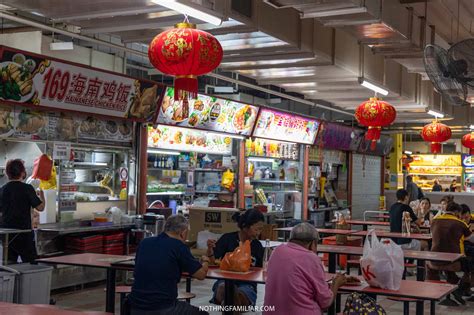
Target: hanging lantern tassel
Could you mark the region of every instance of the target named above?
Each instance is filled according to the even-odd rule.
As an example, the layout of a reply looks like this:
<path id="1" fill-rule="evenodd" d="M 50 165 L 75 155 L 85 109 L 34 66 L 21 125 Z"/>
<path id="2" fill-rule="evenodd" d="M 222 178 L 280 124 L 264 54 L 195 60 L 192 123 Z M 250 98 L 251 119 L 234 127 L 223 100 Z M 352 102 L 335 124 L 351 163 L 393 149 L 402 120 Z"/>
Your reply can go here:
<path id="1" fill-rule="evenodd" d="M 431 153 L 436 154 L 441 153 L 441 149 L 442 147 L 441 143 L 437 142 L 432 142 L 431 145 Z"/>
<path id="2" fill-rule="evenodd" d="M 368 126 L 368 132 L 367 130 L 365 137 L 367 140 L 371 140 L 371 143 L 370 148 L 372 151 L 375 150 L 377 142 L 380 138 L 381 132 L 381 127 Z"/>
<path id="3" fill-rule="evenodd" d="M 198 83 L 197 76 L 189 75 L 184 75 L 182 76 L 176 76 L 174 80 L 174 86 L 175 90 L 174 97 L 175 100 L 192 99 L 196 99 L 198 92 Z"/>

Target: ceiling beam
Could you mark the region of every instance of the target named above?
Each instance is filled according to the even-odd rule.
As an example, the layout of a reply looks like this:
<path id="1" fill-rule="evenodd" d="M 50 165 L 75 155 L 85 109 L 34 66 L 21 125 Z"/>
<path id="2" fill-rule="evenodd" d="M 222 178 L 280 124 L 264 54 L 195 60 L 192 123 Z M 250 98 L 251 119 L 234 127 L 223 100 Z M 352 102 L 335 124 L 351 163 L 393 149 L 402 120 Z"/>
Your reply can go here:
<path id="1" fill-rule="evenodd" d="M 53 17 L 52 20 L 56 22 L 62 22 L 77 21 L 95 19 L 110 18 L 115 17 L 119 17 L 149 13 L 160 12 L 168 10 L 167 8 L 161 6 L 155 5 L 150 5 L 142 7 L 130 7 L 118 9 L 112 9 L 100 11 L 83 13 L 79 14 L 59 16 L 57 17 Z"/>
<path id="2" fill-rule="evenodd" d="M 267 85 L 272 84 L 277 85 L 283 83 L 291 83 L 308 82 L 323 83 L 342 82 L 346 82 L 357 81 L 358 77 L 357 76 L 335 77 L 324 77 L 311 75 L 311 76 L 288 77 L 282 78 L 261 78 L 257 79 L 259 84 Z"/>
<path id="3" fill-rule="evenodd" d="M 130 17 L 113 18 L 98 20 L 93 20 L 85 25 L 81 25 L 81 33 L 84 34 L 112 33 L 124 31 L 138 30 L 147 29 L 168 28 L 177 23 L 182 22 L 183 19 L 181 15 L 172 13 L 171 15 L 168 10 L 164 12 L 155 13 L 155 17 L 149 19 L 148 15 L 128 16 Z M 196 19 L 190 18 L 190 23 L 203 23 Z"/>
<path id="4" fill-rule="evenodd" d="M 233 62 L 258 61 L 264 61 L 271 60 L 286 59 L 284 60 L 290 59 L 311 58 L 315 55 L 311 52 L 300 52 L 285 52 L 267 53 L 256 55 L 231 56 L 224 56 L 222 62 L 228 63 Z"/>
<path id="5" fill-rule="evenodd" d="M 301 67 L 309 67 L 330 65 L 330 63 L 326 61 L 317 61 L 317 58 L 312 60 L 295 62 L 291 62 L 285 61 L 277 64 L 273 63 L 250 64 L 232 65 L 232 63 L 222 63 L 219 67 L 220 69 L 228 71 L 249 70 L 272 69 L 290 68 Z"/>

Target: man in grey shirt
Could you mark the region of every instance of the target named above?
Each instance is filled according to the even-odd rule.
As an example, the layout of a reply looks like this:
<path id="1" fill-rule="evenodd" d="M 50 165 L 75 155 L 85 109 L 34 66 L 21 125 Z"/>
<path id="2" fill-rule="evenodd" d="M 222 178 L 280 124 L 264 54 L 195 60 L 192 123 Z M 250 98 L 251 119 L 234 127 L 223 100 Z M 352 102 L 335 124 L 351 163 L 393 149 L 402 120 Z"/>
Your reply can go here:
<path id="1" fill-rule="evenodd" d="M 413 182 L 413 177 L 410 175 L 409 174 L 406 178 L 406 189 L 408 193 L 409 199 L 409 203 L 415 200 L 421 199 L 420 198 L 420 192 L 422 196 L 422 194 L 419 187 Z"/>

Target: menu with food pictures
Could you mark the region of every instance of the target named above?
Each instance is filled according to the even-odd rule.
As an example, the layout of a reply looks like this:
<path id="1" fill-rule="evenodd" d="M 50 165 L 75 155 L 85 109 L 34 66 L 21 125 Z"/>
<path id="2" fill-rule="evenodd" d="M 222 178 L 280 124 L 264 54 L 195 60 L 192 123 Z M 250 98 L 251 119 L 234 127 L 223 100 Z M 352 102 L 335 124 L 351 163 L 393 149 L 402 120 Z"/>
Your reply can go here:
<path id="1" fill-rule="evenodd" d="M 174 89 L 171 87 L 167 87 L 158 116 L 158 123 L 162 124 L 173 125 L 184 127 L 191 127 L 200 129 L 248 136 L 251 132 L 256 120 L 258 112 L 258 107 L 229 100 L 222 99 L 207 95 L 199 94 L 196 100 L 174 101 Z"/>
<path id="2" fill-rule="evenodd" d="M 318 131 L 319 123 L 317 120 L 309 118 L 288 113 L 271 110 L 263 107 L 260 111 L 256 126 L 252 136 L 257 137 L 305 144 L 313 144 L 315 140 Z"/>
<path id="3" fill-rule="evenodd" d="M 132 134 L 133 126 L 132 122 L 126 121 L 112 121 L 100 120 L 90 116 L 79 116 L 68 113 L 37 111 L 19 106 L 3 105 L 0 108 L 0 138 L 8 138 L 32 140 L 40 140 L 91 143 L 108 143 L 129 145 L 132 141 Z"/>
<path id="4" fill-rule="evenodd" d="M 149 127 L 148 132 L 148 146 L 156 148 L 173 150 L 183 152 L 194 152 L 214 154 L 230 155 L 232 152 L 232 139 L 224 135 L 216 134 L 198 130 L 163 125 L 160 125 L 156 128 Z"/>
<path id="5" fill-rule="evenodd" d="M 117 73 L 113 73 L 45 56 L 17 50 L 6 46 L 0 46 L 0 100 L 9 103 L 25 104 L 62 111 L 72 111 L 128 119 L 143 122 L 155 122 L 158 105 L 165 89 L 164 85 L 148 80 L 136 79 Z"/>

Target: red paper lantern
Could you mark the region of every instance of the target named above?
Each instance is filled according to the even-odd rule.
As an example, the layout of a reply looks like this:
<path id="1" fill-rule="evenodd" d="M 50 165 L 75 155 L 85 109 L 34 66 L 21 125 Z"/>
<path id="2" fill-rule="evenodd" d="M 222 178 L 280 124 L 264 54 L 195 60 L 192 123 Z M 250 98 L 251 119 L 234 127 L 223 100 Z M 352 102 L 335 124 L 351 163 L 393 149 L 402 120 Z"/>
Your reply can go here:
<path id="1" fill-rule="evenodd" d="M 441 143 L 446 141 L 450 139 L 452 134 L 451 129 L 446 125 L 439 122 L 436 120 L 429 124 L 424 126 L 421 135 L 424 141 L 431 142 L 431 153 L 436 154 L 441 152 Z"/>
<path id="2" fill-rule="evenodd" d="M 380 136 L 382 127 L 392 124 L 396 117 L 396 111 L 394 107 L 388 103 L 380 100 L 375 97 L 373 97 L 358 106 L 355 112 L 355 118 L 360 124 L 368 127 L 368 130 L 365 135 L 365 138 L 372 141 L 371 146 L 371 150 L 375 149 L 376 143 Z"/>
<path id="3" fill-rule="evenodd" d="M 469 153 L 470 155 L 474 155 L 474 132 L 471 132 L 463 136 L 461 141 L 463 146 L 469 149 L 470 150 Z"/>
<path id="4" fill-rule="evenodd" d="M 197 29 L 194 24 L 186 23 L 177 23 L 173 29 L 162 32 L 153 39 L 149 46 L 148 54 L 150 61 L 154 67 L 163 73 L 174 76 L 175 100 L 179 100 L 187 98 L 197 98 L 198 86 L 197 76 L 205 74 L 210 72 L 220 65 L 223 55 L 223 51 L 219 42 L 215 37 L 208 33 Z"/>

